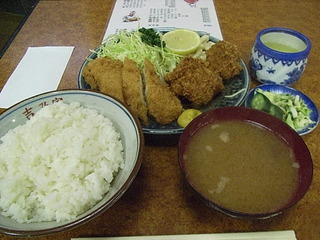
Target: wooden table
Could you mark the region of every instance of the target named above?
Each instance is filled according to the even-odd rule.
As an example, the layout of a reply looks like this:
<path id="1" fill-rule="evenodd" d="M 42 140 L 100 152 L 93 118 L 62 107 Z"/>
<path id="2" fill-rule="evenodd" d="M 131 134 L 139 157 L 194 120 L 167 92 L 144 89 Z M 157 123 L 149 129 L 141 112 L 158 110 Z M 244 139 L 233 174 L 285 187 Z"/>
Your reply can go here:
<path id="1" fill-rule="evenodd" d="M 314 178 L 310 189 L 304 198 L 294 207 L 279 216 L 266 220 L 257 220 L 234 219 L 212 210 L 203 205 L 187 190 L 180 173 L 177 160 L 177 146 L 151 146 L 146 142 L 143 161 L 139 174 L 129 189 L 117 203 L 103 214 L 84 225 L 69 231 L 49 236 L 42 236 L 34 239 L 55 239 L 66 240 L 74 237 L 97 236 L 155 235 L 172 234 L 213 233 L 251 231 L 295 230 L 298 240 L 313 240 L 320 239 L 320 150 L 319 145 L 320 127 L 303 137 L 312 155 L 314 163 Z M 61 45 L 75 46 L 75 48 L 58 89 L 76 88 L 78 71 L 89 50 L 96 47 L 101 41 L 113 7 L 113 0 L 61 0 L 59 1 L 41 1 L 35 9 L 3 57 L 0 61 L 0 89 L 1 89 L 25 53 L 29 46 Z M 318 0 L 275 0 L 263 1 L 243 0 L 239 1 L 225 0 L 214 0 L 224 39 L 232 42 L 239 47 L 243 59 L 248 63 L 249 55 L 253 42 L 258 31 L 267 27 L 278 26 L 292 28 L 302 32 L 310 38 L 313 45 L 307 68 L 301 79 L 294 87 L 304 92 L 320 107 L 320 90 L 319 86 L 320 70 L 320 40 L 319 36 L 320 22 L 320 5 Z M 0 240 L 13 239 L 4 235 L 0 235 Z M 251 85 L 258 85 L 254 80 Z"/>

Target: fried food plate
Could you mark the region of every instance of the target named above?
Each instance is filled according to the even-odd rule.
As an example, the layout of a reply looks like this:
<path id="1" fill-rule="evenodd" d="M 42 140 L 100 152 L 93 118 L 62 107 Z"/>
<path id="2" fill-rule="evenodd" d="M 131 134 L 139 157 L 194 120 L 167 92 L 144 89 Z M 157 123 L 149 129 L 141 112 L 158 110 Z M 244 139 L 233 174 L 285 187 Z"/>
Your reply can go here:
<path id="1" fill-rule="evenodd" d="M 250 76 L 247 68 L 243 60 L 244 59 L 240 59 L 240 63 L 243 69 L 240 74 L 232 78 L 225 81 L 224 84 L 225 88 L 218 94 L 207 104 L 203 106 L 196 108 L 202 112 L 206 112 L 216 108 L 224 107 L 229 106 L 239 106 L 243 103 L 248 92 L 250 88 Z M 178 135 L 182 133 L 184 129 L 178 125 L 176 121 L 171 123 L 172 124 L 161 125 L 157 123 L 153 120 L 149 118 L 149 125 L 142 125 L 143 133 L 149 135 Z M 82 75 L 82 72 L 85 65 L 87 65 L 90 60 L 97 58 L 97 53 L 91 53 L 84 61 L 80 69 L 78 76 L 78 88 L 83 89 L 90 89 L 90 85 L 87 83 Z M 155 30 L 164 33 L 174 29 L 174 28 L 161 28 Z M 184 109 L 195 108 L 187 103 L 183 103 Z M 213 42 L 217 42 L 220 40 L 209 35 L 209 40 Z M 202 36 L 208 33 L 202 31 L 198 31 L 198 35 Z"/>

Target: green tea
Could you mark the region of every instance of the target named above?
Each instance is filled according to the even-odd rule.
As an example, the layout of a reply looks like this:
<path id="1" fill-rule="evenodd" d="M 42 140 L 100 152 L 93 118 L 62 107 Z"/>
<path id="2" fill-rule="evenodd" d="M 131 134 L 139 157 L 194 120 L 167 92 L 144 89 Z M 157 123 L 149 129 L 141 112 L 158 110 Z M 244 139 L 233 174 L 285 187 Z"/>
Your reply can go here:
<path id="1" fill-rule="evenodd" d="M 288 53 L 295 53 L 300 51 L 302 51 L 289 45 L 284 44 L 277 42 L 265 42 L 264 44 L 270 48 L 277 51 Z"/>

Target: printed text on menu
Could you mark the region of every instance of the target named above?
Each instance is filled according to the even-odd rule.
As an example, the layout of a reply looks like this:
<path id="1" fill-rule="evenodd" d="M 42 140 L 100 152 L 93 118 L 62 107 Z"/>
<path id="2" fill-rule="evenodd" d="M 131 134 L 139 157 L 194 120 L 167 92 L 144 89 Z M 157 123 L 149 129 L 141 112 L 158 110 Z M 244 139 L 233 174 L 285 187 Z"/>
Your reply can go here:
<path id="1" fill-rule="evenodd" d="M 108 35 L 116 33 L 120 30 L 123 29 L 130 31 L 138 29 L 140 27 L 164 29 L 173 28 L 187 28 L 198 31 L 204 31 L 219 39 L 223 39 L 216 13 L 213 1 L 211 0 L 117 0 L 114 7 L 110 20 L 103 39 L 105 39 Z"/>

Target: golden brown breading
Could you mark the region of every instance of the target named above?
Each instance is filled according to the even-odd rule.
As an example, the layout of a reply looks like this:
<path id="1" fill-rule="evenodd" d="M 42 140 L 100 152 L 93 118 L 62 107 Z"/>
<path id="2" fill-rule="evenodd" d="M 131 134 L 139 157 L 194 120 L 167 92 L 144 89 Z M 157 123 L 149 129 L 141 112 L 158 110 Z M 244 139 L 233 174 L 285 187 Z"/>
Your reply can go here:
<path id="1" fill-rule="evenodd" d="M 224 88 L 223 81 L 218 73 L 209 69 L 203 60 L 190 57 L 184 57 L 175 69 L 170 73 L 165 76 L 165 79 L 169 84 L 174 93 L 179 96 L 183 96 L 197 106 L 206 104 L 218 93 Z"/>
<path id="2" fill-rule="evenodd" d="M 127 58 L 124 60 L 123 67 L 122 75 L 123 81 L 123 91 L 125 103 L 126 103 L 131 111 L 138 116 L 138 117 L 144 124 L 148 124 L 148 119 L 147 112 L 148 112 L 146 103 L 144 99 L 144 89 L 140 70 L 137 64 L 132 60 Z"/>
<path id="3" fill-rule="evenodd" d="M 231 78 L 237 75 L 241 72 L 242 68 L 241 64 L 240 63 L 240 54 L 236 46 L 233 44 L 229 42 L 225 41 L 220 41 L 209 47 L 211 48 L 206 51 L 206 57 L 208 65 L 209 68 L 213 70 L 218 71 L 222 78 L 226 80 Z"/>
<path id="4" fill-rule="evenodd" d="M 172 122 L 178 118 L 181 113 L 183 109 L 182 105 L 180 101 L 177 96 L 176 97 L 169 87 L 165 82 L 161 80 L 155 69 L 153 65 L 150 61 L 146 59 L 144 65 L 144 75 L 146 88 L 145 90 L 145 94 L 148 107 L 148 111 L 151 116 L 155 118 L 156 122 L 160 124 L 168 124 Z"/>
<path id="5" fill-rule="evenodd" d="M 106 57 L 102 58 L 97 58 L 91 61 L 84 67 L 83 72 L 83 76 L 86 82 L 90 85 L 91 89 L 100 91 L 111 96 L 116 98 L 121 101 L 124 102 L 122 86 L 122 62 L 118 60 L 113 59 Z"/>
<path id="6" fill-rule="evenodd" d="M 82 77 L 83 76 L 85 80 L 85 82 L 89 84 L 91 89 L 94 90 L 99 90 L 98 82 L 97 79 L 98 79 L 100 74 L 104 74 L 100 72 L 100 68 L 103 61 L 99 58 L 97 58 L 95 59 L 89 62 L 89 63 L 83 67 Z"/>

